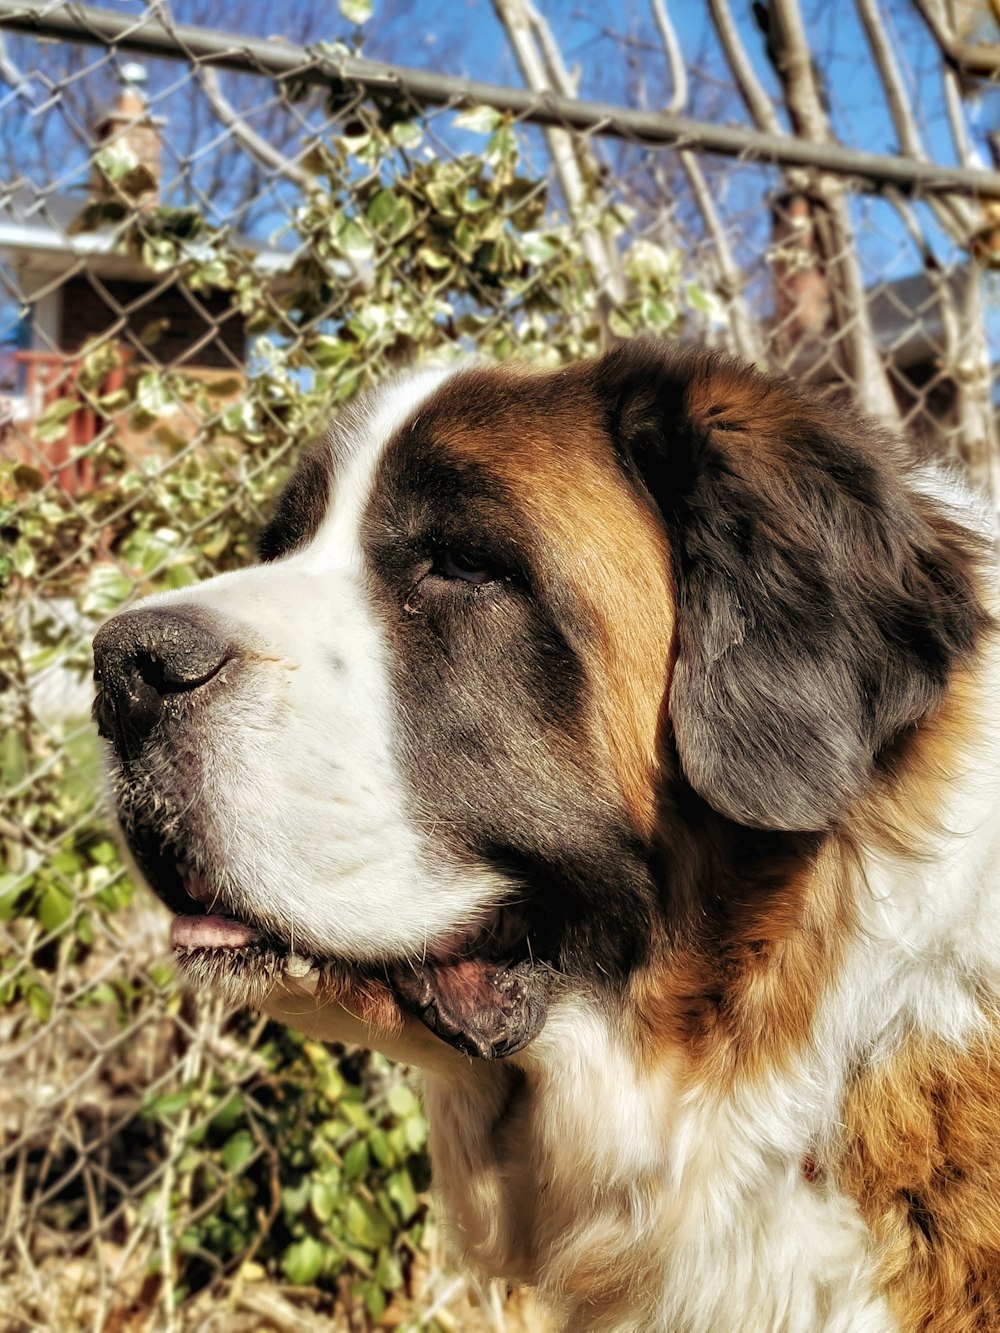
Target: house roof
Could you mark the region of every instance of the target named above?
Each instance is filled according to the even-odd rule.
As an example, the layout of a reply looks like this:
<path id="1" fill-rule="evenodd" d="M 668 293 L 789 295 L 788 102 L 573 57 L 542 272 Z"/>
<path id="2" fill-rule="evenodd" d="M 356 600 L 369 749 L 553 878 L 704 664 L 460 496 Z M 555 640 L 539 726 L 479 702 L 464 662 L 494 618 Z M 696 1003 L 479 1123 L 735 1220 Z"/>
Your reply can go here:
<path id="1" fill-rule="evenodd" d="M 955 270 L 944 276 L 922 271 L 882 283 L 868 290 L 869 309 L 873 329 L 879 346 L 897 366 L 903 369 L 942 358 L 948 354 L 948 341 L 942 304 L 942 297 L 955 308 L 960 323 L 968 274 L 963 270 Z"/>
<path id="2" fill-rule="evenodd" d="M 119 250 L 122 225 L 109 225 L 93 230 L 74 232 L 73 227 L 89 199 L 85 194 L 39 190 L 31 181 L 22 181 L 0 192 L 0 254 L 19 271 L 23 295 L 27 299 L 84 267 L 108 277 L 150 278 L 154 275 L 138 259 Z M 280 274 L 293 266 L 299 251 L 270 248 L 248 238 L 240 238 L 240 246 L 252 254 L 254 267 L 264 274 Z M 210 249 L 195 242 L 190 248 L 194 258 L 203 250 L 205 259 L 210 257 Z"/>

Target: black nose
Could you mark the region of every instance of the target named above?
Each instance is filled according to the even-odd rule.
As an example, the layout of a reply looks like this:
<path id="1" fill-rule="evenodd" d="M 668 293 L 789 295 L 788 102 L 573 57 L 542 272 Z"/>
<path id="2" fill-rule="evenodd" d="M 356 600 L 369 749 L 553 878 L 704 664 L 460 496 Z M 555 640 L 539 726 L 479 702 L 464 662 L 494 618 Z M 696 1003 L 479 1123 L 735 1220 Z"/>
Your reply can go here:
<path id="1" fill-rule="evenodd" d="M 137 610 L 115 617 L 100 629 L 94 641 L 96 696 L 93 712 L 100 734 L 112 742 L 121 759 L 133 759 L 161 717 L 167 704 L 178 696 L 191 693 L 211 680 L 236 653 L 196 607 Z"/>

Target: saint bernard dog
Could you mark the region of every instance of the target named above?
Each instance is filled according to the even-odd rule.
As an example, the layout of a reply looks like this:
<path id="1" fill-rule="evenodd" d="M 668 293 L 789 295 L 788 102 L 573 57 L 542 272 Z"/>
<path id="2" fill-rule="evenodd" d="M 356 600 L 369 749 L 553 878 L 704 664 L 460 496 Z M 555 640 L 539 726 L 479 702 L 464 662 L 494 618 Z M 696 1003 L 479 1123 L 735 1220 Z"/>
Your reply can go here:
<path id="1" fill-rule="evenodd" d="M 720 355 L 641 340 L 555 371 L 496 364 L 414 373 L 346 411 L 301 461 L 259 540 L 259 564 L 141 602 L 109 622 L 95 639 L 98 727 L 108 743 L 114 803 L 135 866 L 174 914 L 172 945 L 182 972 L 320 1038 L 361 1041 L 423 1068 L 436 1184 L 464 1260 L 483 1274 L 536 1286 L 568 1328 L 674 1333 L 959 1333 L 1000 1328 L 1000 668 L 994 624 L 996 573 L 989 521 L 951 476 L 905 465 L 895 439 L 847 409 Z"/>

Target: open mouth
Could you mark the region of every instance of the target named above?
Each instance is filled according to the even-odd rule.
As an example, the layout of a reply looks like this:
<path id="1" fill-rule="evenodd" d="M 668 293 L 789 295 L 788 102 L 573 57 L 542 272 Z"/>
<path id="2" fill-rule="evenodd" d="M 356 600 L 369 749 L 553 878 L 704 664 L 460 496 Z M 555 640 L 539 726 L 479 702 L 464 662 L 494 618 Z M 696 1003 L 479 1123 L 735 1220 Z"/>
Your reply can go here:
<path id="1" fill-rule="evenodd" d="M 143 830 L 131 828 L 129 839 L 137 864 L 155 893 L 174 913 L 170 940 L 180 968 L 192 982 L 222 990 L 232 999 L 256 1005 L 286 977 L 301 980 L 314 974 L 324 993 L 377 1023 L 379 1015 L 396 1006 L 416 1017 L 441 1040 L 473 1057 L 492 1059 L 512 1055 L 533 1039 L 545 1022 L 552 971 L 531 956 L 526 910 L 516 905 L 501 905 L 474 927 L 428 943 L 417 958 L 389 958 L 363 964 L 306 952 L 269 926 L 232 912 L 208 876 L 188 868 L 174 850 Z"/>

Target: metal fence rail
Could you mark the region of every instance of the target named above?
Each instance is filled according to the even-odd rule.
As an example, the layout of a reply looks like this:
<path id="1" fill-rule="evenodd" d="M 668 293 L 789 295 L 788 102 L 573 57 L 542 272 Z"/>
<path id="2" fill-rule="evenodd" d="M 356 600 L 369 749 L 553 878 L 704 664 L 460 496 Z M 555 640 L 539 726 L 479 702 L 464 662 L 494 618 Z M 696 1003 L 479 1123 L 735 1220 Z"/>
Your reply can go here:
<path id="1" fill-rule="evenodd" d="M 353 394 L 419 356 L 522 356 L 554 363 L 637 332 L 699 339 L 811 381 L 817 394 L 850 393 L 932 455 L 958 463 L 997 501 L 995 255 L 1000 253 L 1000 173 L 905 155 L 890 158 L 824 142 L 364 61 L 341 48 L 314 49 L 175 24 L 161 5 L 135 19 L 74 4 L 0 3 L 0 295 L 0 1329 L 541 1328 L 526 1304 L 501 1309 L 450 1272 L 428 1203 L 423 1120 L 408 1077 L 377 1057 L 335 1052 L 176 990 L 167 965 L 163 914 L 130 884 L 106 827 L 89 705 L 90 637 L 104 615 L 155 588 L 178 586 L 249 559 L 253 533 L 300 447 Z"/>
<path id="2" fill-rule="evenodd" d="M 26 5 L 16 0 L 0 0 L 0 26 L 35 36 L 95 44 L 145 56 L 192 62 L 318 85 L 349 99 L 358 92 L 406 98 L 416 107 L 462 107 L 486 105 L 514 115 L 525 122 L 623 139 L 645 147 L 683 148 L 785 167 L 806 167 L 855 178 L 873 188 L 896 187 L 905 192 L 966 194 L 983 199 L 1000 199 L 1000 172 L 928 162 L 909 157 L 880 155 L 790 135 L 776 135 L 702 121 L 671 113 L 649 112 L 495 84 L 363 59 L 340 51 L 334 55 L 287 43 L 277 44 L 181 23 L 164 23 L 160 11 L 148 12 L 136 19 L 84 5 L 55 9 L 44 4 Z"/>

